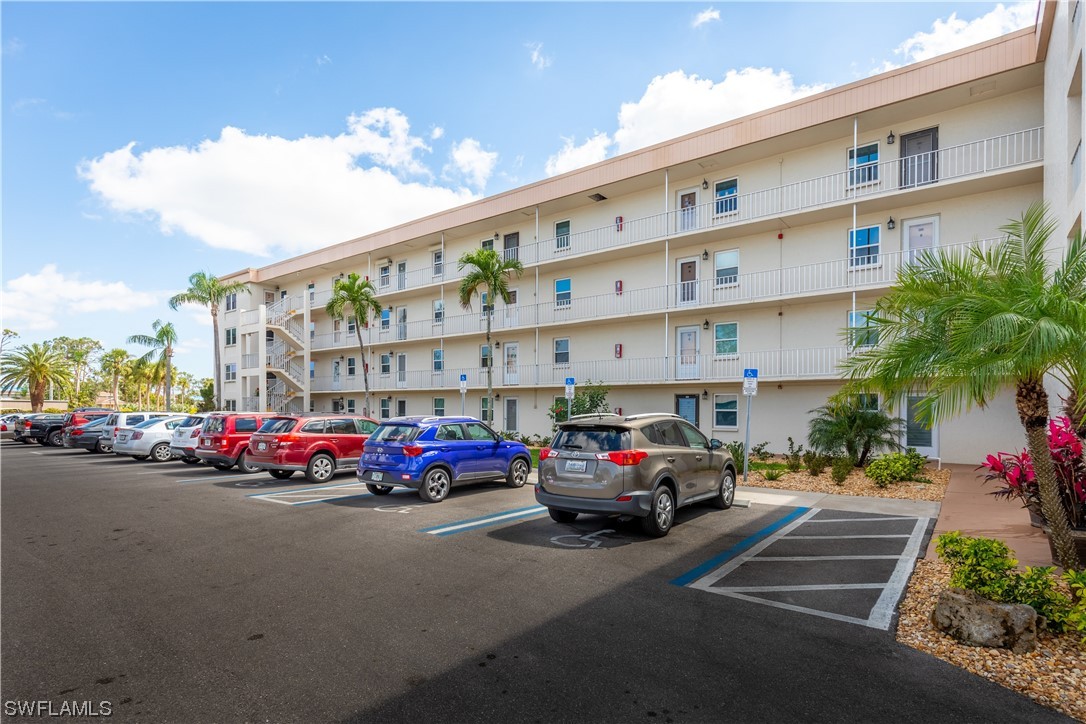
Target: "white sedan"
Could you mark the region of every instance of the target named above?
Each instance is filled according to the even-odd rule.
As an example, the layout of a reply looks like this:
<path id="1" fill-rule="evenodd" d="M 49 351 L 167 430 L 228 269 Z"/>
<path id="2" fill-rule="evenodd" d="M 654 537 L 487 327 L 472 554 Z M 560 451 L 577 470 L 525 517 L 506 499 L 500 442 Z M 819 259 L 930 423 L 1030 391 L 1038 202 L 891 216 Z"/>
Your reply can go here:
<path id="1" fill-rule="evenodd" d="M 130 428 L 122 428 L 118 430 L 114 441 L 113 452 L 119 455 L 130 456 L 137 460 L 151 459 L 155 462 L 166 462 L 173 458 L 170 448 L 170 442 L 174 429 L 187 419 L 187 415 L 151 419 Z"/>

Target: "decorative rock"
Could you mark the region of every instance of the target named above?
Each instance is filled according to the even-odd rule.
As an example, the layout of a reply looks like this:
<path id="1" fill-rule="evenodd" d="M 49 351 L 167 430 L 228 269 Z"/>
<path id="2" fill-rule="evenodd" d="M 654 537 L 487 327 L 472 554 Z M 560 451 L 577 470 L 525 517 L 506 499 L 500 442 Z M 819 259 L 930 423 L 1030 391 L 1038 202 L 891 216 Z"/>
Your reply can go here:
<path id="1" fill-rule="evenodd" d="M 942 591 L 930 619 L 934 627 L 966 645 L 996 648 L 1006 648 L 1018 654 L 1034 651 L 1037 647 L 1038 614 L 1032 607 L 1022 604 L 1003 604 L 990 601 L 971 591 L 954 588 Z"/>

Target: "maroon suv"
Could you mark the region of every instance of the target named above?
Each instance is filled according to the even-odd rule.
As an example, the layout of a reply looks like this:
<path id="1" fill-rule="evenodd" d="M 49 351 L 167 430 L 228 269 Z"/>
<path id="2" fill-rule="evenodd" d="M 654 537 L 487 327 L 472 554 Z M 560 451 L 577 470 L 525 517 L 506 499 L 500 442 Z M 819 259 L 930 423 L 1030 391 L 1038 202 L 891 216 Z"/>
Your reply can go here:
<path id="1" fill-rule="evenodd" d="M 248 464 L 258 468 L 268 470 L 273 477 L 286 480 L 297 471 L 303 471 L 311 483 L 327 482 L 338 471 L 355 470 L 365 442 L 378 425 L 376 421 L 362 416 L 334 413 L 312 413 L 308 414 L 281 415 L 268 419 L 249 442 Z"/>
<path id="2" fill-rule="evenodd" d="M 247 461 L 250 436 L 272 415 L 259 413 L 213 413 L 207 417 L 200 431 L 199 442 L 195 450 L 195 456 L 221 470 L 228 470 L 236 464 L 243 473 L 255 473 L 261 469 L 253 466 Z"/>

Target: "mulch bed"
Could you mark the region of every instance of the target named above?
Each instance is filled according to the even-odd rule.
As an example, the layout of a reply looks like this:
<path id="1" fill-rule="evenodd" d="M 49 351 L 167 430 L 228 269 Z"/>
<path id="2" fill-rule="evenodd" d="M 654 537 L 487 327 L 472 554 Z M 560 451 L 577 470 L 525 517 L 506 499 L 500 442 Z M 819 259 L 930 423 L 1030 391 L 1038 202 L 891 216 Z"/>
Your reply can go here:
<path id="1" fill-rule="evenodd" d="M 919 500 L 941 502 L 950 479 L 950 471 L 925 468 L 920 476 L 933 481 L 929 483 L 911 482 L 894 483 L 884 488 L 878 486 L 865 475 L 862 469 L 853 470 L 843 484 L 833 482 L 828 469 L 816 478 L 805 471 L 784 473 L 783 477 L 774 481 L 766 480 L 762 471 L 751 470 L 746 485 L 769 488 L 823 493 L 828 494 Z"/>

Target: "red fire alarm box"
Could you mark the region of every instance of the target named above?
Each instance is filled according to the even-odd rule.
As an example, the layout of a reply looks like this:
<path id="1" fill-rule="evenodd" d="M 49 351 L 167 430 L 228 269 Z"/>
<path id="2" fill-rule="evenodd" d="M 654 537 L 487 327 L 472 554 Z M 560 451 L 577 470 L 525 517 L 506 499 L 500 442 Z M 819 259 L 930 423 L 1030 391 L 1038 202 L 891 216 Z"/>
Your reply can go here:
<path id="1" fill-rule="evenodd" d="M 620 233 L 623 229 L 623 224 L 624 220 L 622 216 L 616 216 L 615 219 L 616 230 Z"/>
<path id="2" fill-rule="evenodd" d="M 613 412 L 617 415 L 622 415 L 622 408 L 620 407 L 615 407 Z"/>
<path id="3" fill-rule="evenodd" d="M 623 353 L 623 347 L 621 343 L 616 343 L 614 349 L 614 353 L 616 358 L 621 358 Z"/>
<path id="4" fill-rule="evenodd" d="M 622 280 L 615 280 L 615 291 L 616 295 L 621 295 L 623 290 L 623 284 Z"/>

